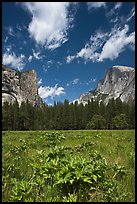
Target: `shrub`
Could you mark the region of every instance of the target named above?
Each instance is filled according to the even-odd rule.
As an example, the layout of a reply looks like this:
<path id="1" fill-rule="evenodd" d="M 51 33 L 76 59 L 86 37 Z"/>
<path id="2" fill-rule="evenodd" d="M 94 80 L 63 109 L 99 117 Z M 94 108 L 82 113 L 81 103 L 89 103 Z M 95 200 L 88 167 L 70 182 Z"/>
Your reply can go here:
<path id="1" fill-rule="evenodd" d="M 129 128 L 129 124 L 128 119 L 126 115 L 127 114 L 121 114 L 116 116 L 115 116 L 112 121 L 113 127 L 113 129 L 128 129 Z"/>
<path id="2" fill-rule="evenodd" d="M 106 127 L 106 121 L 104 117 L 100 115 L 96 115 L 98 114 L 94 115 L 90 121 L 88 123 L 86 127 L 86 129 L 105 129 Z"/>

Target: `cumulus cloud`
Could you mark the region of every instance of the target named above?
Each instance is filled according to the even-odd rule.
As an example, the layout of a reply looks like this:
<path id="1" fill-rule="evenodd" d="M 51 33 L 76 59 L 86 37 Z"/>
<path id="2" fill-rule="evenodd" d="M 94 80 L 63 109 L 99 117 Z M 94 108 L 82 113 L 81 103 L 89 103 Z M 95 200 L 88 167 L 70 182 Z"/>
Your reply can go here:
<path id="1" fill-rule="evenodd" d="M 103 60 L 108 58 L 108 59 L 112 60 L 118 57 L 120 53 L 124 51 L 127 45 L 133 45 L 134 47 L 135 41 L 135 32 L 131 33 L 128 35 L 127 33 L 129 29 L 129 26 L 127 25 L 125 25 L 123 29 L 114 30 L 114 33 L 112 35 L 107 41 L 104 45 L 102 49 L 102 51 L 99 55 L 99 59 L 98 57 L 97 61 L 103 61 Z"/>
<path id="2" fill-rule="evenodd" d="M 68 38 L 67 34 L 70 27 L 73 19 L 72 16 L 70 17 L 68 9 L 70 3 L 68 2 L 26 2 L 22 4 L 27 8 L 27 10 L 31 13 L 32 19 L 28 27 L 28 30 L 30 34 L 30 37 L 34 39 L 36 43 L 46 47 L 48 49 L 53 50 L 59 47 L 65 42 L 69 39 Z"/>
<path id="3" fill-rule="evenodd" d="M 46 86 L 42 87 L 44 86 L 40 86 L 38 90 L 39 96 L 43 99 L 45 99 L 49 97 L 54 98 L 52 97 L 58 96 L 64 94 L 65 94 L 64 89 L 63 87 L 56 87 L 58 86 L 57 83 L 54 87 Z"/>
<path id="4" fill-rule="evenodd" d="M 106 7 L 106 2 L 87 2 L 87 5 L 89 10 L 93 8 L 96 9 L 102 7 Z"/>
<path id="5" fill-rule="evenodd" d="M 97 49 L 98 50 L 101 48 L 107 37 L 108 33 L 105 33 L 98 31 L 95 35 L 90 37 L 90 39 L 89 43 L 86 44 L 84 48 L 83 48 L 77 53 L 76 57 L 79 58 L 84 58 L 86 60 L 92 60 L 93 62 L 96 61 L 96 60 L 98 57 Z"/>
<path id="6" fill-rule="evenodd" d="M 72 56 L 70 56 L 66 57 L 72 60 L 67 60 L 67 63 L 69 63 L 76 58 L 81 58 L 85 59 L 85 61 L 89 60 L 96 61 L 96 60 L 98 57 L 97 49 L 98 50 L 100 49 L 107 38 L 108 33 L 104 33 L 100 31 L 97 31 L 96 34 L 90 37 L 90 41 L 87 43 L 86 43 L 85 47 L 80 50 L 76 55 Z"/>
<path id="7" fill-rule="evenodd" d="M 5 65 L 9 65 L 16 69 L 20 71 L 24 68 L 25 62 L 24 64 L 25 57 L 22 53 L 20 56 L 16 56 L 16 55 L 13 51 L 12 53 L 6 52 L 5 54 L 4 52 L 3 59 L 3 64 Z"/>
<path id="8" fill-rule="evenodd" d="M 90 60 L 94 62 L 96 61 L 100 62 L 104 60 L 104 59 L 108 59 L 112 60 L 116 58 L 120 55 L 120 53 L 124 51 L 127 46 L 132 47 L 132 49 L 134 49 L 135 41 L 135 32 L 128 34 L 129 28 L 128 24 L 127 26 L 126 24 L 123 28 L 119 27 L 114 27 L 109 34 L 108 32 L 104 33 L 99 31 L 95 35 L 90 37 L 90 41 L 87 43 L 86 43 L 85 47 L 80 50 L 75 56 L 72 56 L 73 61 L 76 58 L 82 58 L 86 61 Z M 71 56 L 68 57 L 71 58 Z"/>

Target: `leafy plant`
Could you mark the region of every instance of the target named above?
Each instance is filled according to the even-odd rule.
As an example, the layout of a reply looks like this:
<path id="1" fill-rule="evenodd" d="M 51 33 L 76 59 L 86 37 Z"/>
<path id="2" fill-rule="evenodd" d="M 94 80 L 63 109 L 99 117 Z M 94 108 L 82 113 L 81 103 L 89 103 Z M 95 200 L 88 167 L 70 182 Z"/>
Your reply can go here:
<path id="1" fill-rule="evenodd" d="M 114 167 L 115 174 L 114 174 L 113 178 L 119 179 L 123 178 L 123 175 L 124 177 L 127 173 L 127 171 L 125 167 L 123 166 L 122 166 L 115 164 Z"/>
<path id="2" fill-rule="evenodd" d="M 65 140 L 65 136 L 62 134 L 58 132 L 53 132 L 50 134 L 45 135 L 47 136 L 48 145 L 46 145 L 50 147 L 51 146 L 59 145 L 63 139 L 64 140 Z"/>

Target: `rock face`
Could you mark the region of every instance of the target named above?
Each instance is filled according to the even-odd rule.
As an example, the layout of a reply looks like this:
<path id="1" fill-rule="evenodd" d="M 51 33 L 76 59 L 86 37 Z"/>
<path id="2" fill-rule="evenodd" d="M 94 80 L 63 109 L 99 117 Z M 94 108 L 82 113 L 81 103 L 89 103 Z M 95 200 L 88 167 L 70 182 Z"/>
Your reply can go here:
<path id="1" fill-rule="evenodd" d="M 106 104 L 108 104 L 109 99 L 115 98 L 120 98 L 122 102 L 134 102 L 135 100 L 135 69 L 131 67 L 121 66 L 114 66 L 108 70 L 103 80 L 100 80 L 98 84 L 96 89 L 87 93 L 81 95 L 79 99 L 75 100 L 76 101 L 79 103 L 87 104 L 88 100 L 92 100 L 90 99 L 97 100 L 98 98 L 99 102 L 103 101 Z"/>
<path id="2" fill-rule="evenodd" d="M 2 65 L 2 104 L 6 101 L 10 102 L 8 103 L 14 103 L 12 102 L 17 101 L 21 106 L 21 102 L 26 102 L 27 100 L 34 105 L 41 105 L 39 104 L 43 101 L 42 100 L 38 95 L 38 88 L 37 75 L 35 71 L 36 70 L 32 70 L 24 72 L 20 72 Z"/>

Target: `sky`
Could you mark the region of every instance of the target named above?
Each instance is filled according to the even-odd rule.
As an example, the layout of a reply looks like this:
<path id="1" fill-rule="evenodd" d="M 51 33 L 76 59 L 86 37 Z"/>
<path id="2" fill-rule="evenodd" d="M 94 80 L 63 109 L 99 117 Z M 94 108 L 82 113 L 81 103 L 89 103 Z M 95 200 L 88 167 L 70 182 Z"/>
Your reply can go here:
<path id="1" fill-rule="evenodd" d="M 38 92 L 43 101 L 49 105 L 53 105 L 55 101 L 63 102 L 65 98 L 71 102 L 80 97 L 80 95 L 96 88 L 99 80 L 103 79 L 107 70 L 113 66 L 118 65 L 133 67 L 135 67 L 135 2 L 2 2 L 2 62 L 3 64 L 20 71 L 25 71 L 35 69 L 38 79 Z"/>

